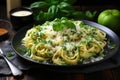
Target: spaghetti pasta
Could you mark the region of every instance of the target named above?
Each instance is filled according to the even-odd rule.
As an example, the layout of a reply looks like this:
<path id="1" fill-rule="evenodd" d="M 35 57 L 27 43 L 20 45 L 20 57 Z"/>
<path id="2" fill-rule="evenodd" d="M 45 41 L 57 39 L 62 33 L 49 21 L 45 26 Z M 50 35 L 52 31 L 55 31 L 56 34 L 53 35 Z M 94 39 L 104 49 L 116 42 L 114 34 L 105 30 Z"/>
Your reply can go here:
<path id="1" fill-rule="evenodd" d="M 35 26 L 28 30 L 25 36 L 22 40 L 22 45 L 24 45 L 29 50 L 30 56 L 28 56 L 34 60 L 42 62 L 52 63 L 58 65 L 75 65 L 81 63 L 82 63 L 83 60 L 88 59 L 95 56 L 100 54 L 103 53 L 104 49 L 104 48 L 106 45 L 106 33 L 105 33 L 102 31 L 93 26 L 90 26 L 83 23 L 83 21 L 75 20 L 69 20 L 65 18 L 60 18 L 62 19 L 56 19 L 52 21 L 46 21 L 44 24 Z M 72 24 L 72 26 L 70 25 L 68 24 Z"/>

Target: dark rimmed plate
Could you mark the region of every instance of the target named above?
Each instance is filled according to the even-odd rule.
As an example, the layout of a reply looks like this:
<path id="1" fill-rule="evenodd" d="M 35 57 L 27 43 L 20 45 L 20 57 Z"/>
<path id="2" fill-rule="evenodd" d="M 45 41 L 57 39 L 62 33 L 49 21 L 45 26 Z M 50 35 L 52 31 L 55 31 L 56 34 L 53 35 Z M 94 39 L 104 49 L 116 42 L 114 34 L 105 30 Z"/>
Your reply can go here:
<path id="1" fill-rule="evenodd" d="M 37 65 L 43 68 L 56 71 L 61 71 L 63 70 L 68 72 L 71 71 L 71 68 L 73 72 L 74 71 L 81 67 L 84 67 L 92 65 L 99 64 L 108 59 L 109 59 L 117 53 L 119 49 L 120 43 L 119 38 L 116 34 L 115 32 L 114 32 L 110 29 L 106 27 L 91 21 L 83 20 L 85 24 L 89 25 L 94 26 L 103 31 L 107 34 L 107 37 L 111 40 L 112 44 L 110 45 L 114 44 L 115 46 L 115 48 L 109 51 L 106 55 L 102 60 L 98 61 L 88 64 L 80 64 L 72 66 L 62 66 L 51 64 L 49 64 L 41 63 L 31 59 L 24 56 L 25 55 L 24 50 L 22 45 L 21 47 L 21 41 L 22 39 L 25 35 L 27 30 L 33 27 L 33 26 L 32 24 L 25 27 L 18 31 L 15 35 L 12 40 L 12 46 L 16 53 L 22 58 L 28 61 L 29 62 L 35 63 Z"/>

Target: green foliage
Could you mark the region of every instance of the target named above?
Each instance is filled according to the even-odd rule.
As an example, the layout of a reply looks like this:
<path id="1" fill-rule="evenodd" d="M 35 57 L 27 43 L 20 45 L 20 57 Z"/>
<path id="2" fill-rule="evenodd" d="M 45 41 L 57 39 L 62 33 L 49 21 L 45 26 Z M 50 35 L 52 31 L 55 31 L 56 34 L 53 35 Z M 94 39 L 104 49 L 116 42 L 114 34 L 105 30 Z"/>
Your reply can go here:
<path id="1" fill-rule="evenodd" d="M 37 21 L 41 21 L 52 20 L 56 18 L 66 17 L 69 18 L 85 19 L 87 19 L 92 20 L 95 16 L 97 12 L 96 11 L 92 13 L 93 12 L 87 11 L 86 12 L 80 11 L 76 11 L 73 6 L 73 4 L 77 1 L 75 0 L 40 0 L 40 1 L 32 3 L 30 6 L 31 10 L 32 8 L 33 10 L 34 19 Z"/>
<path id="2" fill-rule="evenodd" d="M 73 20 L 68 20 L 67 18 L 63 17 L 60 19 L 56 18 L 54 21 L 53 25 L 53 29 L 56 31 L 60 31 L 64 29 L 65 28 L 67 28 L 76 29 L 76 28 L 73 22 L 71 21 Z"/>
<path id="3" fill-rule="evenodd" d="M 36 21 L 45 20 L 53 20 L 55 18 L 68 17 L 69 15 L 67 14 L 71 13 L 72 10 L 73 12 L 73 8 L 71 4 L 67 2 L 69 1 L 67 0 L 45 0 L 41 1 L 35 2 L 30 5 L 30 8 L 34 10 L 33 11 L 34 18 Z"/>

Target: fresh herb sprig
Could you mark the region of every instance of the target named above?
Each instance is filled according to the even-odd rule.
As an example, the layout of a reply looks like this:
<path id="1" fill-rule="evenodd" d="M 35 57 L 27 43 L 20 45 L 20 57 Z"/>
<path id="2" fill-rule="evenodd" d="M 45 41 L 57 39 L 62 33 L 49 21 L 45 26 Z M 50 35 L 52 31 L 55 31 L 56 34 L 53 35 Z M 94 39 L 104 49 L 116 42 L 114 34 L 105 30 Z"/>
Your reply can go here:
<path id="1" fill-rule="evenodd" d="M 67 28 L 76 29 L 76 28 L 73 22 L 71 21 L 73 20 L 68 20 L 67 18 L 63 17 L 60 19 L 56 18 L 54 21 L 53 25 L 53 29 L 56 31 L 60 31 L 64 29 L 65 28 Z"/>
<path id="2" fill-rule="evenodd" d="M 94 20 L 97 15 L 97 11 L 91 11 L 89 10 L 85 11 L 79 10 L 75 10 L 74 6 L 73 4 L 78 0 L 39 0 L 41 1 L 33 2 L 30 6 L 30 7 L 33 11 L 33 15 L 34 19 L 35 20 L 40 22 L 41 21 L 45 22 L 43 21 L 50 21 L 56 19 L 54 18 L 59 18 L 63 17 L 72 18 L 81 19 Z"/>
<path id="3" fill-rule="evenodd" d="M 55 18 L 67 17 L 71 14 L 69 13 L 72 13 L 74 9 L 73 10 L 72 4 L 74 3 L 69 3 L 68 4 L 69 0 L 45 0 L 41 1 L 35 2 L 30 5 L 30 8 L 33 9 L 34 19 L 38 21 L 43 20 L 53 20 Z"/>

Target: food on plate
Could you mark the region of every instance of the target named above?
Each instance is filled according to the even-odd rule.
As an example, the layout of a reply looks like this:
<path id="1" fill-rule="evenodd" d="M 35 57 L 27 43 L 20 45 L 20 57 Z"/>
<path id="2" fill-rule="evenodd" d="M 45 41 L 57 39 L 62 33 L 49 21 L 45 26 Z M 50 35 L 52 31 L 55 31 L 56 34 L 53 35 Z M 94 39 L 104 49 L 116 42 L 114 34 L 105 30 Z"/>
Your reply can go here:
<path id="1" fill-rule="evenodd" d="M 71 20 L 64 17 L 63 17 L 60 19 L 56 18 L 55 20 L 51 21 L 46 21 L 44 24 L 40 25 L 33 26 L 32 28 L 27 31 L 24 37 L 21 42 L 23 43 L 21 44 L 27 48 L 26 56 L 36 61 L 44 63 L 59 65 L 76 65 L 80 63 L 83 63 L 83 61 L 94 57 L 104 55 L 104 48 L 106 45 L 106 33 L 99 29 L 93 26 L 87 25 L 83 23 L 85 22 L 78 20 Z"/>

